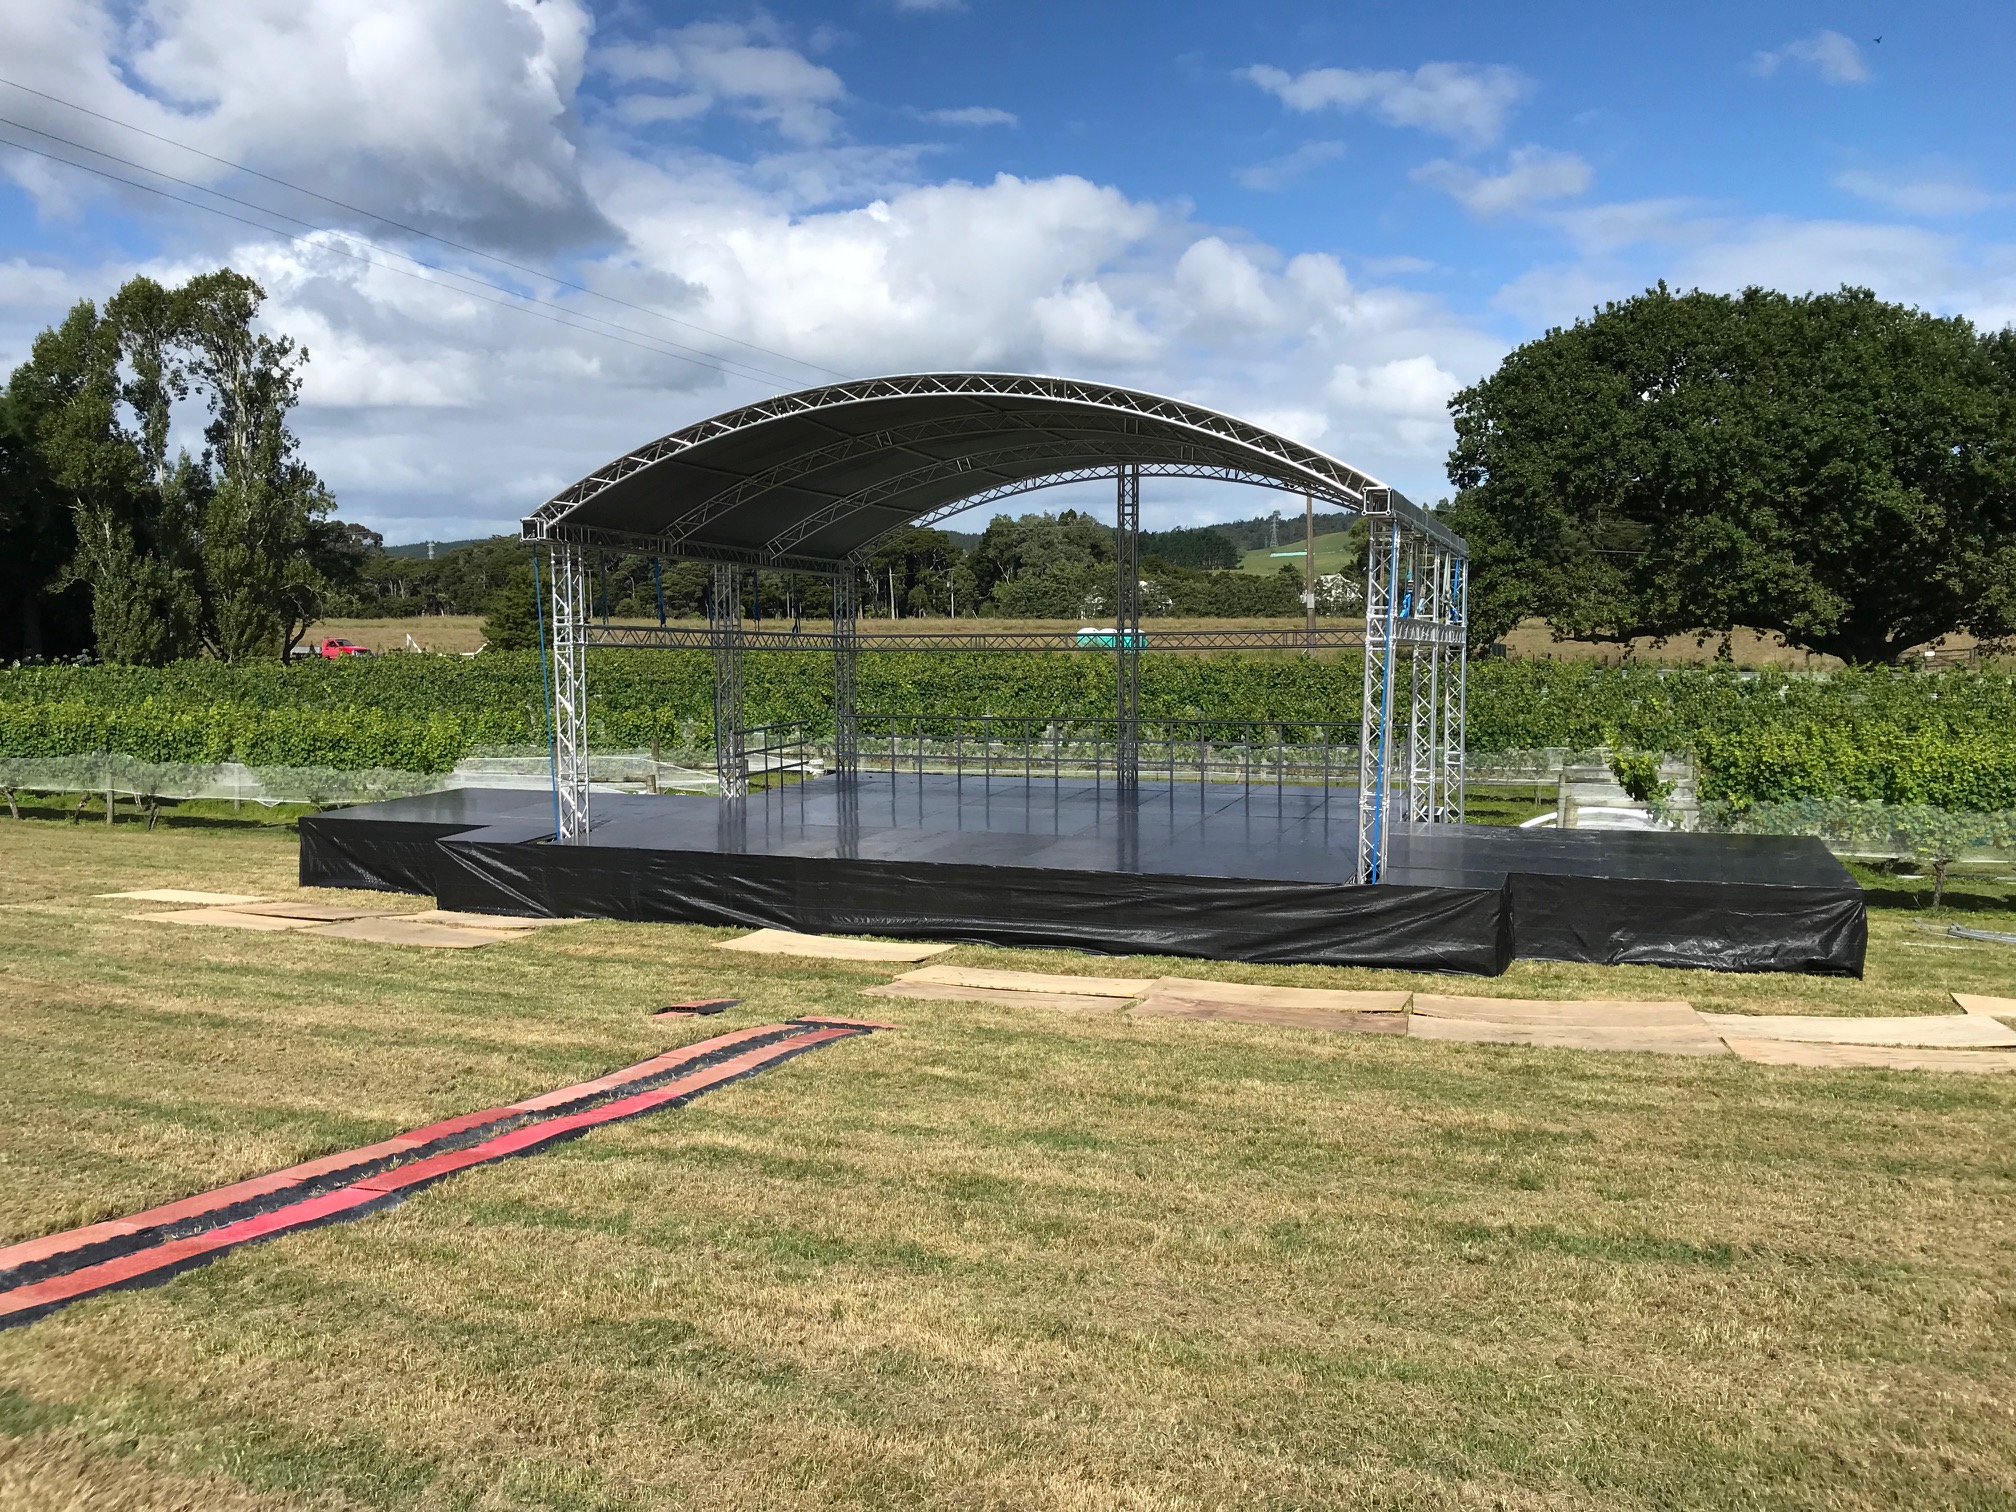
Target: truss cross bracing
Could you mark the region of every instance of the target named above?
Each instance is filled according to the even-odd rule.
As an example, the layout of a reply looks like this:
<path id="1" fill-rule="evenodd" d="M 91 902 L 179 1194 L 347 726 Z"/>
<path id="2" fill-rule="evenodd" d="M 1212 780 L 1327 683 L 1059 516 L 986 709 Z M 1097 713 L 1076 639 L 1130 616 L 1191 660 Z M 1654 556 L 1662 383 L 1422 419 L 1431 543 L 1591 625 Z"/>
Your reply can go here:
<path id="1" fill-rule="evenodd" d="M 767 399 L 676 431 L 599 468 L 525 518 L 524 536 L 551 549 L 555 812 L 562 842 L 585 841 L 589 827 L 586 650 L 592 646 L 706 647 L 715 655 L 716 766 L 725 798 L 747 792 L 742 673 L 747 649 L 807 649 L 834 655 L 834 764 L 844 786 L 860 766 L 856 703 L 860 571 L 889 534 L 1040 488 L 1112 477 L 1117 483 L 1114 625 L 1118 783 L 1126 790 L 1138 777 L 1141 649 L 1363 649 L 1357 876 L 1378 881 L 1392 824 L 1462 820 L 1468 546 L 1433 514 L 1344 462 L 1234 417 L 1142 391 L 1054 377 L 958 373 L 905 375 L 832 385 Z M 1206 478 L 1278 489 L 1362 514 L 1370 524 L 1364 628 L 1151 632 L 1141 627 L 1138 528 L 1142 477 Z M 713 564 L 708 628 L 589 623 L 586 552 L 621 551 Z M 817 573 L 834 583 L 832 629 L 803 635 L 744 627 L 743 569 Z M 1082 649 L 1076 635 L 1012 630 L 913 632 L 892 628 L 865 643 L 889 649 Z"/>

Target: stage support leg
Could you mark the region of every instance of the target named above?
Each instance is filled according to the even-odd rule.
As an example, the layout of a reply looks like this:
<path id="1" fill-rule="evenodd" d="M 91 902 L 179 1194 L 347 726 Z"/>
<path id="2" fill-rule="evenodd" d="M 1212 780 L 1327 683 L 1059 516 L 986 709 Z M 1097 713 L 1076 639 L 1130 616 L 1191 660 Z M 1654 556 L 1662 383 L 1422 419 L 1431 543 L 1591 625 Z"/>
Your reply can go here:
<path id="1" fill-rule="evenodd" d="M 1443 663 L 1442 711 L 1440 731 L 1443 790 L 1442 821 L 1461 824 L 1465 818 L 1467 682 L 1467 560 L 1452 555 L 1448 558 L 1443 623 L 1454 640 L 1440 649 Z"/>
<path id="2" fill-rule="evenodd" d="M 1427 823 L 1436 819 L 1438 763 L 1436 723 L 1439 641 L 1413 638 L 1423 632 L 1437 636 L 1441 634 L 1439 585 L 1443 553 L 1431 540 L 1416 535 L 1410 544 L 1412 597 L 1409 624 L 1409 658 L 1412 696 L 1409 723 L 1409 777 L 1405 813 L 1410 822 Z"/>
<path id="3" fill-rule="evenodd" d="M 859 774 L 859 744 L 856 681 L 858 651 L 859 575 L 851 565 L 832 575 L 834 720 L 833 756 L 835 773 L 847 782 Z"/>
<path id="4" fill-rule="evenodd" d="M 714 696 L 715 753 L 720 796 L 725 799 L 747 796 L 747 763 L 744 749 L 743 646 L 741 619 L 741 568 L 718 563 L 713 567 L 710 600 L 710 627 L 715 663 Z"/>
<path id="5" fill-rule="evenodd" d="M 553 713 L 555 784 L 559 843 L 585 844 L 589 828 L 589 765 L 585 647 L 588 613 L 586 564 L 581 547 L 556 541 L 552 547 L 550 600 L 553 661 Z"/>
<path id="6" fill-rule="evenodd" d="M 1367 489 L 1364 511 L 1370 529 L 1365 600 L 1365 655 L 1361 717 L 1357 881 L 1370 884 L 1380 880 L 1387 851 L 1389 806 L 1388 787 L 1393 760 L 1392 747 L 1396 625 L 1402 589 L 1402 537 L 1400 520 L 1391 513 L 1390 500 L 1383 489 Z"/>
<path id="7" fill-rule="evenodd" d="M 1140 725 L 1139 692 L 1141 633 L 1139 559 L 1140 467 L 1128 464 L 1119 470 L 1115 543 L 1116 555 L 1115 645 L 1117 702 L 1116 785 L 1128 794 L 1138 789 L 1140 761 Z"/>

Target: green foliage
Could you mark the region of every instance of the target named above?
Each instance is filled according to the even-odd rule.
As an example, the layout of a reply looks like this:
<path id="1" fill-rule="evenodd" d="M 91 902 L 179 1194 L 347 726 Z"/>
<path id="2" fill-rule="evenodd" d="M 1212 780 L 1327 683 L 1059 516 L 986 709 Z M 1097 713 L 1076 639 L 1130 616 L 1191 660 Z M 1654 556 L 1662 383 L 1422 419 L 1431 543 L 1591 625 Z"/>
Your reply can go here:
<path id="1" fill-rule="evenodd" d="M 1609 756 L 1608 765 L 1613 775 L 1633 801 L 1657 807 L 1673 794 L 1676 784 L 1660 778 L 1661 756 L 1657 753 L 1615 751 Z"/>
<path id="2" fill-rule="evenodd" d="M 2016 677 L 1967 669 L 1915 674 L 1852 670 L 1817 678 L 1716 668 L 1658 669 L 1499 660 L 1470 668 L 1469 747 L 1480 752 L 1558 748 L 1695 753 L 1703 799 L 1741 807 L 1801 798 L 1839 798 L 1989 812 L 2016 808 Z M 543 745 L 545 718 L 537 651 L 489 651 L 472 658 L 391 655 L 294 665 L 184 661 L 165 667 L 28 668 L 0 674 L 0 755 L 56 755 L 107 749 L 156 760 L 242 760 L 284 746 L 291 766 L 441 768 L 478 747 Z M 868 653 L 860 658 L 859 701 L 865 713 L 949 715 L 1006 714 L 1062 719 L 1110 717 L 1114 696 L 1112 658 L 1092 653 Z M 1143 712 L 1148 719 L 1317 722 L 1356 725 L 1362 668 L 1355 658 L 1148 655 L 1144 657 Z M 607 650 L 590 653 L 591 736 L 602 749 L 689 748 L 712 741 L 710 654 Z M 819 734 L 830 731 L 831 659 L 818 653 L 750 653 L 745 696 L 751 724 L 804 720 Z"/>
<path id="3" fill-rule="evenodd" d="M 1144 561 L 1156 560 L 1175 567 L 1199 570 L 1235 570 L 1241 566 L 1242 554 L 1229 535 L 1222 529 L 1206 526 L 1142 533 L 1139 542 L 1140 555 Z"/>
<path id="4" fill-rule="evenodd" d="M 491 651 L 524 651 L 538 648 L 540 632 L 539 609 L 533 574 L 528 568 L 515 573 L 492 597 L 482 628 L 487 649 Z"/>
<path id="5" fill-rule="evenodd" d="M 2016 381 L 2005 337 L 1980 337 L 1968 323 L 1880 302 L 1863 289 L 1794 298 L 1754 288 L 1738 296 L 1672 294 L 1663 285 L 1513 351 L 1494 375 L 1451 401 L 1457 434 L 1449 472 L 1459 491 L 1451 521 L 1473 544 L 1472 631 L 1489 641 L 1528 615 L 1545 616 L 1561 634 L 1610 640 L 1755 626 L 1852 663 L 1878 663 L 1958 627 L 1989 637 L 2016 631 Z"/>
<path id="6" fill-rule="evenodd" d="M 264 293 L 254 281 L 225 268 L 170 290 L 143 276 L 128 280 L 100 310 L 87 300 L 35 339 L 28 359 L 8 379 L 9 428 L 30 453 L 25 471 L 43 533 L 54 540 L 46 505 L 53 499 L 71 517 L 64 537 L 74 546 L 58 580 L 88 586 L 96 651 L 111 662 L 157 665 L 206 650 L 225 660 L 280 656 L 320 610 L 332 540 L 323 522 L 332 506 L 322 483 L 297 458 L 287 418 L 298 397 L 303 351 L 254 327 Z M 199 455 L 170 455 L 175 405 L 198 396 L 210 412 Z"/>

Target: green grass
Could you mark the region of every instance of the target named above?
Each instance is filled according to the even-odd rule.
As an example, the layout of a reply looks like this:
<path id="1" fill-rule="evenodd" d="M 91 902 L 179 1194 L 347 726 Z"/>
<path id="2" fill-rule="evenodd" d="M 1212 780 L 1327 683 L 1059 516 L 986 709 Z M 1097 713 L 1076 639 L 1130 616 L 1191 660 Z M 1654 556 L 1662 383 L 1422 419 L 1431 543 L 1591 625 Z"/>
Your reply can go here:
<path id="1" fill-rule="evenodd" d="M 1363 571 L 1363 546 L 1354 551 L 1349 548 L 1351 534 L 1347 532 L 1332 532 L 1315 537 L 1316 570 L 1320 574 Z M 1304 565 L 1302 556 L 1274 557 L 1273 552 L 1301 552 L 1304 548 L 1304 539 L 1298 527 L 1292 535 L 1284 522 L 1283 539 L 1279 547 L 1258 549 L 1244 553 L 1240 570 L 1270 576 L 1278 572 L 1284 564 L 1299 569 Z"/>
<path id="2" fill-rule="evenodd" d="M 696 1103 L 444 1183 L 384 1215 L 255 1247 L 157 1288 L 102 1297 L 0 1338 L 0 1506 L 55 1507 L 688 1508 L 1994 1508 L 2016 1503 L 2016 1260 L 2016 1079 L 1832 1072 L 860 998 L 884 970 L 711 951 L 725 930 L 589 923 L 480 952 L 414 952 L 329 939 L 173 929 L 93 894 L 142 885 L 289 892 L 295 847 L 277 826 L 168 827 L 0 821 L 0 1241 L 77 1224 L 626 1063 L 682 1039 L 816 1009 L 898 1019 L 900 1030 L 826 1049 Z M 2016 950 L 1933 939 L 1894 879 L 1879 894 L 1865 981 L 1521 964 L 1495 982 L 1320 968 L 1248 968 L 962 948 L 953 961 L 1134 975 L 1169 970 L 1311 984 L 1674 998 L 1734 1011 L 1941 1012 L 1949 989 L 2011 993 Z M 747 998 L 726 1020 L 667 1028 L 648 1008 L 695 994 Z M 1968 921 L 2016 930 L 2007 890 L 1972 879 L 1959 888 Z"/>

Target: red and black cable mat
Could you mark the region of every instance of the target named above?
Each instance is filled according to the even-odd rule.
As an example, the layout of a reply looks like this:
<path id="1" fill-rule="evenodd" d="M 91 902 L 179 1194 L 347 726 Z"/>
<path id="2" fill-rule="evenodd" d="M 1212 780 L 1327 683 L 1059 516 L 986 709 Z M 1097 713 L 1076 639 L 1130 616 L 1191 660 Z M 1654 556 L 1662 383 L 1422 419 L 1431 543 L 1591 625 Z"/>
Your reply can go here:
<path id="1" fill-rule="evenodd" d="M 117 1288 L 159 1283 L 245 1245 L 317 1225 L 354 1219 L 399 1203 L 422 1188 L 465 1169 L 533 1152 L 600 1126 L 674 1107 L 823 1045 L 892 1026 L 847 1019 L 805 1018 L 726 1033 L 646 1060 L 607 1075 L 510 1104 L 453 1117 L 367 1146 L 334 1154 L 120 1218 L 0 1248 L 0 1328 L 31 1321 L 82 1298 Z"/>

